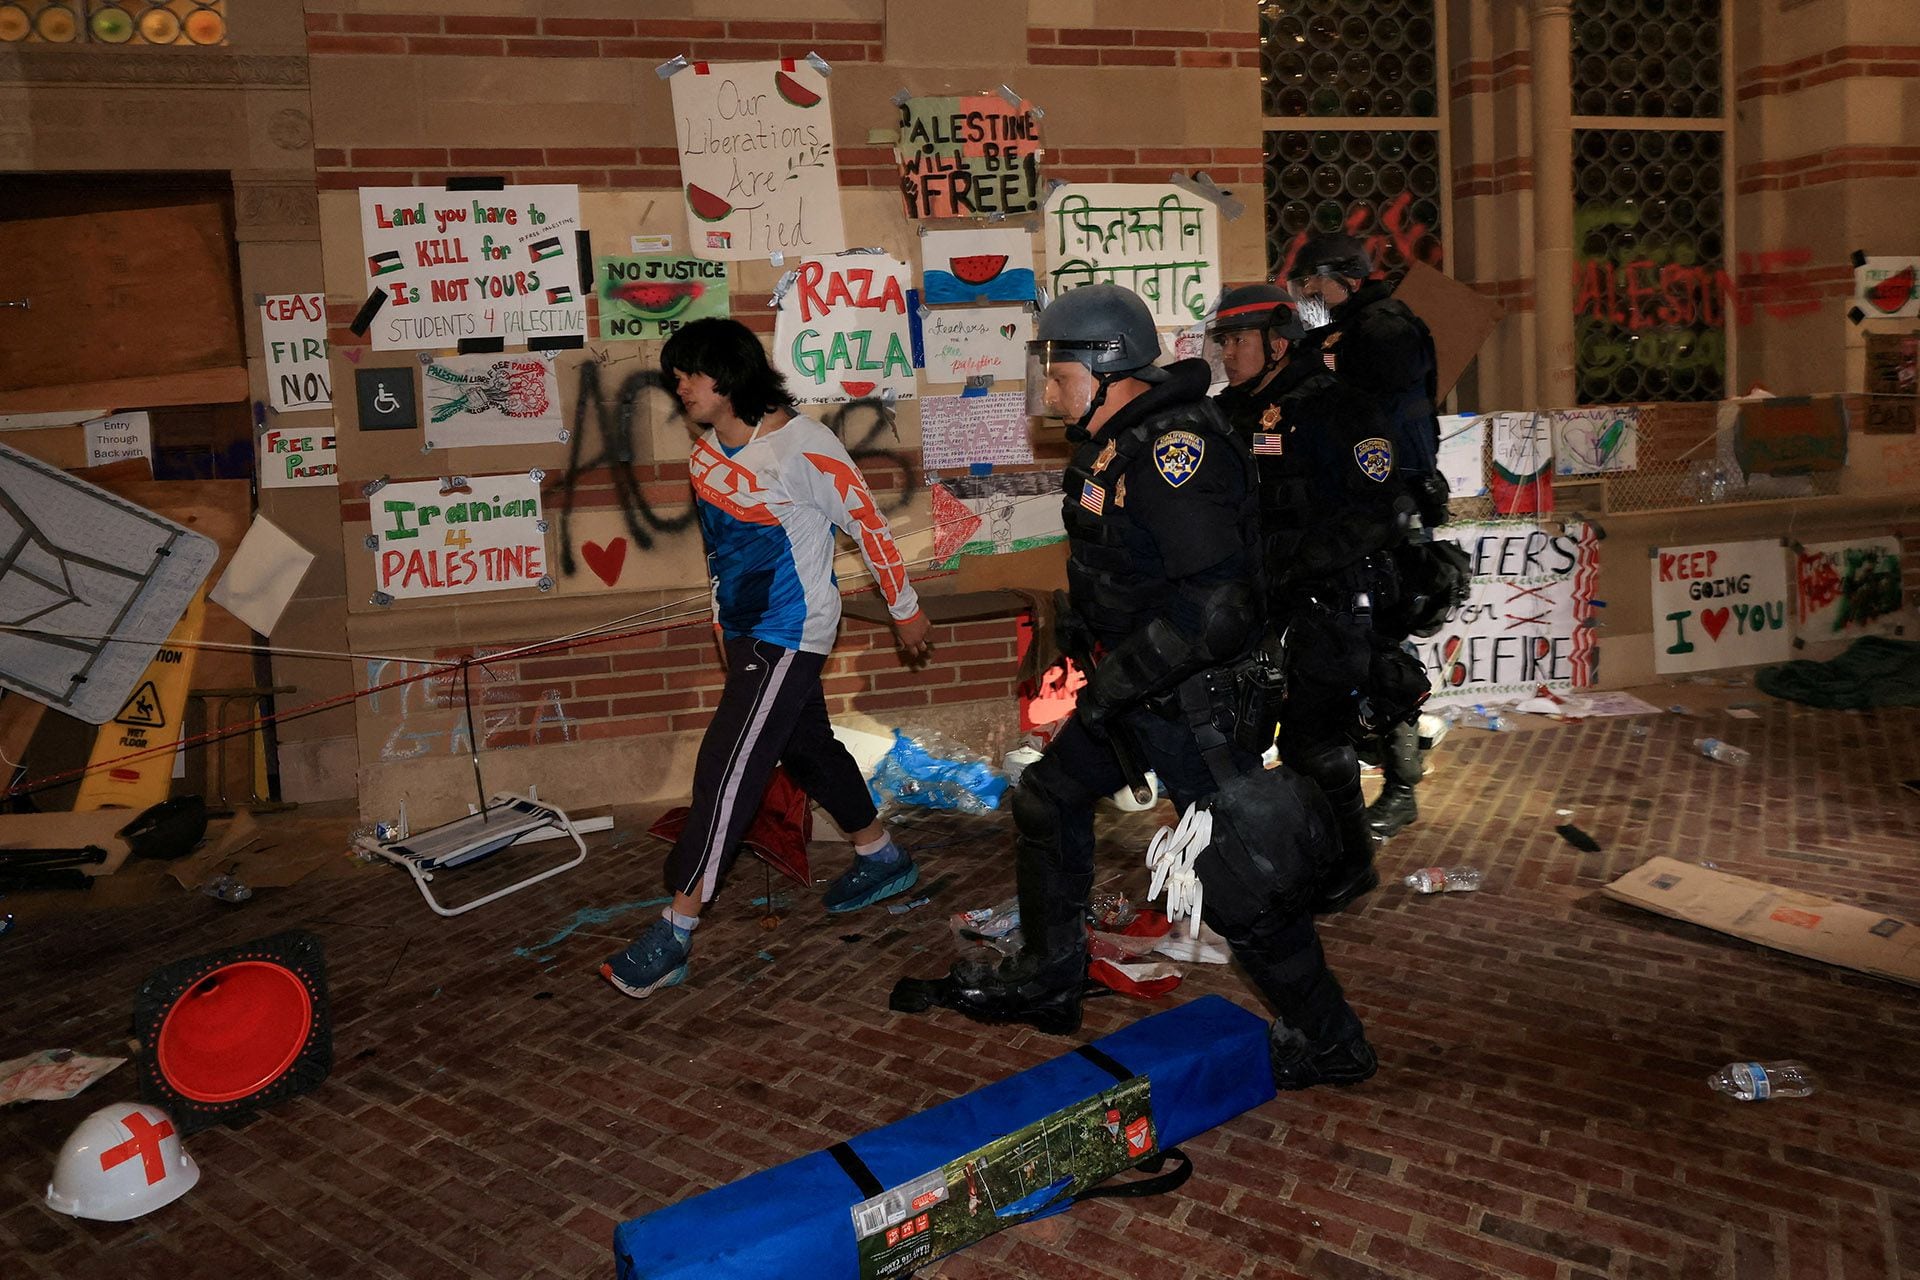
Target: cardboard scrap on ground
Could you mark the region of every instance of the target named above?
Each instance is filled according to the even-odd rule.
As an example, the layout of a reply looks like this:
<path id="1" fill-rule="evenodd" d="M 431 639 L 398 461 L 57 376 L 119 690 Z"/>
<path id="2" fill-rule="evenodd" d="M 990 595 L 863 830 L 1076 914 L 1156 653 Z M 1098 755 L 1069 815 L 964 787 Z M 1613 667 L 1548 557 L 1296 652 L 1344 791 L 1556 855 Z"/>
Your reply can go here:
<path id="1" fill-rule="evenodd" d="M 0 1063 L 0 1107 L 21 1101 L 44 1100 L 60 1100 L 72 1097 L 125 1062 L 125 1058 L 116 1057 L 98 1058 L 79 1055 L 69 1049 L 43 1051 Z"/>
<path id="2" fill-rule="evenodd" d="M 1879 913 L 1665 857 L 1655 857 L 1602 890 L 1611 898 L 1766 946 L 1920 987 L 1920 927 Z"/>
<path id="3" fill-rule="evenodd" d="M 97 845 L 109 854 L 104 863 L 77 868 L 94 877 L 111 875 L 123 865 L 130 855 L 130 846 L 116 834 L 138 815 L 132 810 L 117 809 L 80 812 L 16 814 L 0 815 L 0 850 L 76 849 Z"/>
<path id="4" fill-rule="evenodd" d="M 263 826 L 247 811 L 239 811 L 221 829 L 217 828 L 196 854 L 169 864 L 168 872 L 183 888 L 194 889 L 224 874 L 231 874 L 249 888 L 287 887 L 332 864 L 351 865 L 345 832 L 339 819 L 308 819 L 292 815 L 276 815 L 269 826 Z"/>

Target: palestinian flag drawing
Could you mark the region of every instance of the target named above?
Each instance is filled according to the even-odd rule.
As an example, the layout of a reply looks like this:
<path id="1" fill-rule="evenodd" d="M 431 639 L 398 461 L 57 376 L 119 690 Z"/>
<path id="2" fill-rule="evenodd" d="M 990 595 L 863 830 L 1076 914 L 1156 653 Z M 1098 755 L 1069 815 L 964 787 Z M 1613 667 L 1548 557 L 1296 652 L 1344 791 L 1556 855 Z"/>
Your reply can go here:
<path id="1" fill-rule="evenodd" d="M 546 298 L 549 304 L 562 304 L 571 303 L 575 300 L 573 291 L 567 286 L 561 286 L 546 290 Z"/>
<path id="2" fill-rule="evenodd" d="M 535 263 L 543 262 L 562 255 L 565 251 L 560 237 L 555 236 L 533 243 L 529 248 L 530 260 Z"/>
<path id="3" fill-rule="evenodd" d="M 368 257 L 369 274 L 376 277 L 400 270 L 405 266 L 399 251 L 390 251 Z"/>

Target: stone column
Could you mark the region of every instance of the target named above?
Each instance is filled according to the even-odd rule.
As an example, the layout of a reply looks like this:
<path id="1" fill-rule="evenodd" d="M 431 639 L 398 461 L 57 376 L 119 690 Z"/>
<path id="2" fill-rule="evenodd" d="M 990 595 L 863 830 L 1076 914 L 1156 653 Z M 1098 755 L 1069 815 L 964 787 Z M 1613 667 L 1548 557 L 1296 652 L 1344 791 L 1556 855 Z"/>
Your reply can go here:
<path id="1" fill-rule="evenodd" d="M 1531 11 L 1534 241 L 1536 394 L 1541 407 L 1564 407 L 1576 404 L 1573 308 L 1573 279 L 1575 264 L 1572 156 L 1571 5 L 1560 0 L 1534 0 Z"/>

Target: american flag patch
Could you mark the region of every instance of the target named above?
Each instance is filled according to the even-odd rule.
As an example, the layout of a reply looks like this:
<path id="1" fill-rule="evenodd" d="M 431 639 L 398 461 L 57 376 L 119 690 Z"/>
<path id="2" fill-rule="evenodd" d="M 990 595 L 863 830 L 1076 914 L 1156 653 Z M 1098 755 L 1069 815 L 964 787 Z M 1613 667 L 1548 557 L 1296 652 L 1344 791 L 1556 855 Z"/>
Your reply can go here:
<path id="1" fill-rule="evenodd" d="M 1252 452 L 1256 455 L 1279 456 L 1283 454 L 1284 437 L 1276 433 L 1254 433 L 1253 438 Z"/>
<path id="2" fill-rule="evenodd" d="M 1079 502 L 1082 507 L 1096 515 L 1103 514 L 1106 498 L 1106 491 L 1089 479 L 1084 483 Z"/>

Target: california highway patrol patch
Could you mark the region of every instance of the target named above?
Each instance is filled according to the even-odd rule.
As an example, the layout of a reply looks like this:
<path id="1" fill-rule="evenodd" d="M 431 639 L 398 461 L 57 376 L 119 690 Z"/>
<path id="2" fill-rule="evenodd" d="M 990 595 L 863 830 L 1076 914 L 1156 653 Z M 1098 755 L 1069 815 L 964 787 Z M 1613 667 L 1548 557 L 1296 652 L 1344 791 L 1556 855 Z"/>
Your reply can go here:
<path id="1" fill-rule="evenodd" d="M 1354 454 L 1357 465 L 1368 478 L 1376 482 L 1385 482 L 1391 473 L 1393 465 L 1393 451 L 1390 442 L 1383 438 L 1374 437 L 1363 440 L 1354 446 Z"/>
<path id="2" fill-rule="evenodd" d="M 1173 487 L 1179 487 L 1196 473 L 1204 454 L 1204 440 L 1196 433 L 1177 430 L 1165 433 L 1156 439 L 1152 448 L 1152 456 L 1159 473 Z"/>

